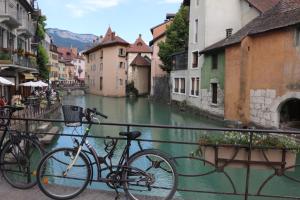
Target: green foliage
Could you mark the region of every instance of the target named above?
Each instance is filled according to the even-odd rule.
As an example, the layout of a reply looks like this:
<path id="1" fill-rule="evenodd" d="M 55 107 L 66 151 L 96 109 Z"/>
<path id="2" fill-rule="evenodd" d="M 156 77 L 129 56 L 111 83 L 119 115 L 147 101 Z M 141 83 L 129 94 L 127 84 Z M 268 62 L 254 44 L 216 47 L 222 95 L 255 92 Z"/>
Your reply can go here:
<path id="1" fill-rule="evenodd" d="M 40 16 L 38 19 L 37 25 L 36 36 L 39 36 L 37 37 L 41 40 L 45 39 L 45 32 L 46 20 L 47 20 L 46 16 Z"/>
<path id="2" fill-rule="evenodd" d="M 42 80 L 47 80 L 49 76 L 49 69 L 47 68 L 48 58 L 49 60 L 48 55 L 46 50 L 40 43 L 37 50 L 37 62 L 39 70 L 40 76 Z"/>
<path id="3" fill-rule="evenodd" d="M 264 134 L 254 133 L 252 139 L 253 146 L 256 147 L 276 148 L 280 149 L 285 148 L 290 149 L 296 152 L 299 152 L 300 148 L 300 144 L 296 142 L 296 140 L 292 137 L 284 135 L 274 134 Z M 241 145 L 246 146 L 244 145 L 249 145 L 250 139 L 250 134 L 248 133 L 234 132 L 225 132 L 224 134 L 212 135 L 203 135 L 200 139 L 199 144 L 200 142 L 200 148 L 201 146 L 210 145 Z"/>
<path id="4" fill-rule="evenodd" d="M 135 88 L 134 83 L 135 82 L 132 82 L 126 85 L 126 93 L 129 94 L 135 94 L 133 95 L 138 96 L 139 93 L 137 89 Z"/>
<path id="5" fill-rule="evenodd" d="M 172 64 L 171 55 L 175 53 L 184 51 L 186 50 L 188 46 L 189 30 L 189 10 L 187 6 L 181 6 L 172 23 L 167 29 L 166 34 L 166 40 L 165 42 L 161 42 L 159 43 L 159 47 L 160 49 L 158 54 L 163 64 L 161 67 L 164 71 L 170 72 Z"/>
<path id="6" fill-rule="evenodd" d="M 8 53 L 0 52 L 0 60 L 10 60 L 10 57 Z"/>

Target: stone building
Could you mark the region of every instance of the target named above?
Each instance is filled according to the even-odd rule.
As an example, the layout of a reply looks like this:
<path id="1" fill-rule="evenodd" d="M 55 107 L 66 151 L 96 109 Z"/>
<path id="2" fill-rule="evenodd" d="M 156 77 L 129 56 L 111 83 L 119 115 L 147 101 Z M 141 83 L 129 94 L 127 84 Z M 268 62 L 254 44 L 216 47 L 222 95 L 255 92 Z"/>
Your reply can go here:
<path id="1" fill-rule="evenodd" d="M 88 84 L 90 93 L 103 96 L 122 97 L 126 96 L 126 82 L 127 78 L 126 69 L 126 50 L 130 44 L 120 37 L 116 35 L 116 33 L 112 31 L 110 27 L 109 27 L 104 37 L 99 44 L 84 52 L 87 59 L 86 76 L 86 83 Z"/>
<path id="2" fill-rule="evenodd" d="M 251 0 L 187 0 L 183 2 L 190 7 L 189 42 L 187 67 L 173 69 L 171 72 L 171 78 L 172 86 L 171 99 L 176 102 L 186 102 L 187 105 L 198 109 L 203 112 L 222 118 L 224 117 L 224 62 L 222 62 L 224 56 L 224 52 L 205 56 L 198 53 L 206 48 L 219 41 L 235 33 L 243 27 L 253 19 L 272 7 L 279 0 L 263 0 L 259 1 Z"/>
<path id="3" fill-rule="evenodd" d="M 276 128 L 290 126 L 294 127 L 299 125 L 300 117 L 300 113 L 299 109 L 300 105 L 300 70 L 299 66 L 300 60 L 299 56 L 300 46 L 300 0 L 281 0 L 275 7 L 256 18 L 235 34 L 205 49 L 202 53 L 209 55 L 213 55 L 220 51 L 225 63 L 225 119 L 232 121 L 240 121 L 247 125 L 253 123 L 257 125 L 270 128 L 274 127 Z"/>
<path id="4" fill-rule="evenodd" d="M 18 84 L 30 79 L 33 77 L 32 73 L 37 73 L 36 56 L 36 42 L 34 39 L 36 28 L 36 23 L 41 11 L 34 8 L 34 0 L 1 0 L 0 5 L 0 76 L 9 80 L 15 84 L 15 86 L 0 86 L 0 91 L 1 95 L 5 95 L 9 100 L 18 88 Z"/>

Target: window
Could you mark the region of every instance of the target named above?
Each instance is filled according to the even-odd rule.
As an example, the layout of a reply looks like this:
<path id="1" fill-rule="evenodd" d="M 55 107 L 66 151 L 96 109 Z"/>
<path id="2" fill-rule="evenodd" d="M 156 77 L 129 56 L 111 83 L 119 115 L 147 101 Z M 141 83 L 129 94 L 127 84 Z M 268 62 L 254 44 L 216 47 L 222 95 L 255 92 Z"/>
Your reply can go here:
<path id="1" fill-rule="evenodd" d="M 103 87 L 103 77 L 100 77 L 100 91 L 102 91 Z"/>
<path id="2" fill-rule="evenodd" d="M 185 78 L 181 78 L 180 81 L 180 85 L 181 85 L 180 89 L 180 93 L 184 94 L 185 92 Z"/>
<path id="3" fill-rule="evenodd" d="M 103 50 L 101 50 L 100 53 L 100 59 L 104 58 L 103 57 Z"/>
<path id="4" fill-rule="evenodd" d="M 103 63 L 100 63 L 100 71 L 103 71 Z"/>
<path id="5" fill-rule="evenodd" d="M 120 57 L 124 57 L 125 55 L 125 50 L 122 48 L 120 48 L 119 51 L 119 55 Z"/>
<path id="6" fill-rule="evenodd" d="M 226 38 L 230 37 L 232 35 L 233 29 L 231 28 L 227 29 L 226 30 Z"/>
<path id="7" fill-rule="evenodd" d="M 124 64 L 125 63 L 121 62 L 119 64 L 119 68 L 122 68 Z"/>
<path id="8" fill-rule="evenodd" d="M 217 83 L 213 83 L 211 84 L 212 90 L 212 102 L 213 104 L 217 104 L 218 102 L 218 84 Z"/>
<path id="9" fill-rule="evenodd" d="M 195 78 L 191 78 L 191 95 L 193 95 L 194 97 L 195 93 Z"/>
<path id="10" fill-rule="evenodd" d="M 197 44 L 198 40 L 198 19 L 196 19 L 195 22 L 195 41 Z"/>
<path id="11" fill-rule="evenodd" d="M 121 87 L 123 84 L 123 80 L 121 79 L 119 79 L 120 85 Z"/>
<path id="12" fill-rule="evenodd" d="M 177 78 L 175 78 L 175 83 L 174 92 L 177 93 L 179 92 L 179 79 Z"/>
<path id="13" fill-rule="evenodd" d="M 300 28 L 297 28 L 296 31 L 296 35 L 295 39 L 296 41 L 295 40 L 296 46 L 300 46 Z"/>
<path id="14" fill-rule="evenodd" d="M 212 69 L 218 69 L 218 54 L 214 54 L 213 56 L 212 54 Z"/>
<path id="15" fill-rule="evenodd" d="M 201 0 L 196 0 L 196 6 L 199 6 L 199 1 Z"/>
<path id="16" fill-rule="evenodd" d="M 192 78 L 191 79 L 191 88 L 190 95 L 193 96 L 199 96 L 200 82 L 200 81 L 199 77 L 194 77 Z"/>
<path id="17" fill-rule="evenodd" d="M 197 68 L 198 66 L 198 51 L 194 52 L 193 53 L 193 59 L 192 68 Z"/>

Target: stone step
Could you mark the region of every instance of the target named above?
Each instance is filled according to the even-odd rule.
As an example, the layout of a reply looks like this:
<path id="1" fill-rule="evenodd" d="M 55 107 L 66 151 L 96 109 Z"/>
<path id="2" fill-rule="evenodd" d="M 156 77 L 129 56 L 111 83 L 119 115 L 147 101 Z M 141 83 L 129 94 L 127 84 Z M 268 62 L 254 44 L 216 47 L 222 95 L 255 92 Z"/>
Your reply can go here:
<path id="1" fill-rule="evenodd" d="M 47 144 L 45 145 L 50 144 L 51 144 L 51 143 L 54 138 L 59 132 L 59 128 L 55 126 L 53 127 L 48 131 L 46 132 L 52 134 L 50 135 L 45 135 L 41 138 L 38 140 L 43 144 Z"/>

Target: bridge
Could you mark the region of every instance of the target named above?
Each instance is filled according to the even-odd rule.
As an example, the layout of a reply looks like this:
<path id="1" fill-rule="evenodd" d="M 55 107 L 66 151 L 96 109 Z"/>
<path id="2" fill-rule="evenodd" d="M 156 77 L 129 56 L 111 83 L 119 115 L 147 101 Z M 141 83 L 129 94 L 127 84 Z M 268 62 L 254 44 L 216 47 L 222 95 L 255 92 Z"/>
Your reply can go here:
<path id="1" fill-rule="evenodd" d="M 60 84 L 56 87 L 54 88 L 64 92 L 68 93 L 66 94 L 77 95 L 85 95 L 83 94 L 87 93 L 88 87 L 86 84 L 82 83 L 62 83 Z"/>

